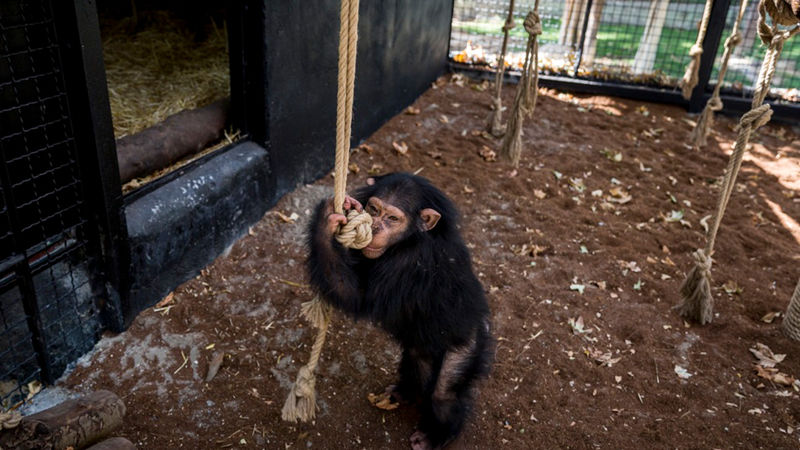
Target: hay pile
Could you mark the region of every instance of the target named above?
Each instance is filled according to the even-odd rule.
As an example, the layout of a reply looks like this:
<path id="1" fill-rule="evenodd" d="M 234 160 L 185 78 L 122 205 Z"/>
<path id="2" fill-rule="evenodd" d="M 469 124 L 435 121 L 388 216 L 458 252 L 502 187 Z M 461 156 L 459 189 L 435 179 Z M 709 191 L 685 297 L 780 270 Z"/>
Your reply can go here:
<path id="1" fill-rule="evenodd" d="M 140 15 L 136 24 L 130 17 L 119 21 L 103 23 L 102 38 L 114 132 L 116 139 L 135 133 L 164 120 L 168 116 L 183 110 L 204 106 L 216 100 L 229 96 L 229 73 L 226 30 L 217 28 L 209 18 L 209 31 L 206 40 L 197 42 L 194 33 L 190 32 L 184 23 L 165 11 L 151 11 Z"/>

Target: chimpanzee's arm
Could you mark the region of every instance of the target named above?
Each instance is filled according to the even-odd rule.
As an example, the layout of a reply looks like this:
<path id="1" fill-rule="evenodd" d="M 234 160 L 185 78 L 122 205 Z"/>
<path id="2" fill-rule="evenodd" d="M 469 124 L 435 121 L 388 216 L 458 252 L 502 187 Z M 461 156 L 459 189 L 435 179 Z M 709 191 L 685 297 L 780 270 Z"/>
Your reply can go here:
<path id="1" fill-rule="evenodd" d="M 355 262 L 349 250 L 336 242 L 328 228 L 329 218 L 332 211 L 331 202 L 323 201 L 317 207 L 309 229 L 309 235 L 310 253 L 307 262 L 311 284 L 323 297 L 327 302 L 347 313 L 358 315 L 361 307 L 364 294 L 355 267 Z"/>

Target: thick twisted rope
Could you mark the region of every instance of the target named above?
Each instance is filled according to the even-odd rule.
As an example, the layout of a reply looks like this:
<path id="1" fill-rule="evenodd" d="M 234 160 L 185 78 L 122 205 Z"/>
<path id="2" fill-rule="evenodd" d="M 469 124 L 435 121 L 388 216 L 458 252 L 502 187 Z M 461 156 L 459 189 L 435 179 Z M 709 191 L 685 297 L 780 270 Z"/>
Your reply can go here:
<path id="1" fill-rule="evenodd" d="M 504 72 L 505 70 L 505 57 L 507 49 L 510 30 L 514 28 L 515 24 L 513 18 L 514 4 L 514 0 L 510 0 L 507 17 L 502 29 L 504 34 L 500 54 L 498 58 L 498 64 L 495 81 L 495 94 L 493 100 L 493 108 L 490 114 L 488 122 L 489 132 L 495 136 L 501 136 L 504 131 L 502 124 L 502 101 L 501 96 Z"/>
<path id="2" fill-rule="evenodd" d="M 334 212 L 344 214 L 343 205 L 346 192 L 346 181 L 348 168 L 354 91 L 355 67 L 357 51 L 357 37 L 359 0 L 341 0 L 340 16 L 337 107 L 335 170 L 334 175 Z M 315 374 L 329 324 L 330 308 L 317 297 L 311 301 L 304 303 L 302 307 L 303 314 L 318 330 L 308 363 L 299 370 L 297 379 L 290 392 L 282 410 L 282 419 L 293 422 L 300 420 L 305 422 L 314 418 L 316 413 Z M 350 210 L 347 214 L 347 223 L 339 228 L 335 236 L 338 242 L 346 247 L 359 249 L 368 245 L 372 238 L 371 233 L 372 218 L 367 213 Z"/>
<path id="3" fill-rule="evenodd" d="M 711 97 L 699 117 L 696 125 L 690 136 L 694 146 L 699 147 L 705 146 L 707 142 L 707 136 L 713 124 L 714 113 L 721 110 L 724 106 L 720 97 L 720 92 L 728 67 L 730 57 L 734 49 L 742 40 L 742 36 L 739 30 L 741 22 L 748 4 L 748 0 L 741 0 L 737 17 L 730 35 L 726 40 L 724 46 L 724 51 L 719 70 L 718 80 Z"/>
<path id="4" fill-rule="evenodd" d="M 738 134 L 725 175 L 705 248 L 694 253 L 695 265 L 690 271 L 680 290 L 683 302 L 676 307 L 682 316 L 704 324 L 710 322 L 713 316 L 713 299 L 710 289 L 710 272 L 715 241 L 719 227 L 729 200 L 752 132 L 770 121 L 772 111 L 769 104 L 764 104 L 775 70 L 777 61 L 786 41 L 800 31 L 800 25 L 788 30 L 779 30 L 777 21 L 773 18 L 773 26 L 766 25 L 766 17 L 769 13 L 768 4 L 773 4 L 773 0 L 760 0 L 758 30 L 762 41 L 768 46 L 756 84 L 751 109 L 741 117 L 738 127 Z"/>
<path id="5" fill-rule="evenodd" d="M 799 279 L 784 317 L 782 325 L 784 331 L 787 335 L 795 340 L 800 341 L 800 281 Z"/>
<path id="6" fill-rule="evenodd" d="M 701 58 L 703 51 L 702 45 L 706 35 L 710 18 L 713 0 L 707 0 L 704 9 L 704 11 L 695 44 L 691 48 L 689 52 L 691 59 L 687 66 L 686 71 L 682 79 L 680 80 L 679 85 L 682 89 L 683 97 L 688 100 L 691 96 L 693 90 L 699 82 L 699 69 Z"/>
<path id="7" fill-rule="evenodd" d="M 538 95 L 538 36 L 542 34 L 542 25 L 538 12 L 539 0 L 536 0 L 533 11 L 529 12 L 523 24 L 525 29 L 529 36 L 526 48 L 526 54 L 522 73 L 516 93 L 513 108 L 500 151 L 501 155 L 510 160 L 515 167 L 519 166 L 522 148 L 522 127 L 524 118 L 532 115 L 535 108 Z"/>
<path id="8" fill-rule="evenodd" d="M 314 418 L 316 413 L 315 374 L 329 324 L 330 307 L 322 302 L 317 296 L 312 300 L 302 304 L 302 313 L 313 326 L 319 329 L 312 347 L 308 363 L 299 370 L 297 378 L 286 401 L 282 410 L 282 418 L 287 421 L 294 422 L 300 420 L 304 422 Z"/>

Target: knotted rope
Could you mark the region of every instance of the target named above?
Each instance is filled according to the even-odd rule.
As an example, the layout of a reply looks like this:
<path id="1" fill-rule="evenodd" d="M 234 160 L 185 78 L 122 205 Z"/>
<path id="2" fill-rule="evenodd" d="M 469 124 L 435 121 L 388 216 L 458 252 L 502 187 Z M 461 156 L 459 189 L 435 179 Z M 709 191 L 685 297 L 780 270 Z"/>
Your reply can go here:
<path id="1" fill-rule="evenodd" d="M 338 60 L 338 78 L 335 169 L 334 176 L 334 211 L 339 214 L 344 214 L 343 205 L 346 192 L 346 181 L 348 168 L 356 58 L 359 0 L 341 0 Z M 317 297 L 302 305 L 302 313 L 311 324 L 318 329 L 308 363 L 299 370 L 297 379 L 290 392 L 282 410 L 282 419 L 293 422 L 300 420 L 304 422 L 314 418 L 316 412 L 315 373 L 330 321 L 330 307 Z M 372 218 L 368 214 L 350 210 L 347 214 L 347 223 L 339 228 L 335 236 L 338 242 L 347 247 L 359 249 L 368 245 L 372 238 L 371 233 Z"/>
<path id="2" fill-rule="evenodd" d="M 714 112 L 719 111 L 724 107 L 720 95 L 720 91 L 728 68 L 729 60 L 734 48 L 742 41 L 742 36 L 739 30 L 746 8 L 748 4 L 748 0 L 742 0 L 740 3 L 739 11 L 730 36 L 726 40 L 724 46 L 724 51 L 719 71 L 717 83 L 711 96 L 698 119 L 697 123 L 690 136 L 694 146 L 701 147 L 706 145 L 708 133 L 713 125 Z"/>
<path id="3" fill-rule="evenodd" d="M 502 101 L 501 96 L 504 72 L 505 70 L 505 60 L 510 30 L 514 28 L 515 24 L 513 18 L 514 4 L 514 0 L 510 0 L 506 21 L 502 28 L 504 35 L 500 54 L 498 58 L 498 66 L 495 81 L 495 93 L 493 101 L 493 108 L 490 114 L 488 122 L 488 128 L 490 133 L 495 136 L 500 136 L 505 132 L 501 122 L 502 116 Z"/>
<path id="4" fill-rule="evenodd" d="M 784 332 L 790 337 L 800 342 L 800 279 L 795 289 L 782 323 Z"/>
<path id="5" fill-rule="evenodd" d="M 538 36 L 542 34 L 542 23 L 538 14 L 539 0 L 535 0 L 533 11 L 529 12 L 523 23 L 525 29 L 529 36 L 526 48 L 526 53 L 522 73 L 516 93 L 514 104 L 500 152 L 503 156 L 510 160 L 514 166 L 518 168 L 522 149 L 522 126 L 525 117 L 530 117 L 535 109 L 538 93 Z"/>
<path id="6" fill-rule="evenodd" d="M 679 85 L 682 89 L 683 97 L 688 100 L 691 96 L 691 93 L 698 83 L 699 79 L 698 75 L 701 58 L 703 51 L 702 45 L 706 35 L 710 18 L 713 0 L 706 0 L 704 11 L 697 37 L 696 42 L 691 48 L 689 52 L 691 59 L 687 66 L 686 71 L 682 79 L 680 80 Z"/>
<path id="7" fill-rule="evenodd" d="M 680 289 L 683 303 L 675 307 L 681 315 L 704 324 L 712 321 L 713 307 L 713 300 L 710 289 L 710 271 L 716 236 L 723 216 L 734 187 L 737 175 L 741 166 L 743 156 L 753 131 L 770 121 L 772 111 L 769 104 L 764 104 L 775 70 L 777 61 L 786 41 L 800 31 L 800 25 L 788 30 L 780 30 L 773 15 L 773 26 L 766 25 L 766 17 L 773 0 L 760 0 L 758 29 L 761 39 L 768 47 L 764 58 L 756 85 L 751 109 L 741 117 L 738 127 L 738 135 L 727 167 L 717 205 L 705 248 L 694 253 L 696 262 Z"/>

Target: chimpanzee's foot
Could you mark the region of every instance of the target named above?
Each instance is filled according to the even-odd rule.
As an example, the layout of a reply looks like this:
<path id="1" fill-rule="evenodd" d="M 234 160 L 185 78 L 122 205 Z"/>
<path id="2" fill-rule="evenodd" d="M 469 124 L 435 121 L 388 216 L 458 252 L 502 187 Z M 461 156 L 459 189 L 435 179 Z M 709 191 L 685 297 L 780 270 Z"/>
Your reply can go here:
<path id="1" fill-rule="evenodd" d="M 430 443 L 428 439 L 426 434 L 421 431 L 417 430 L 412 434 L 410 438 L 410 442 L 412 450 L 434 450 Z"/>
<path id="2" fill-rule="evenodd" d="M 403 400 L 398 391 L 396 385 L 389 385 L 383 393 L 375 395 L 370 393 L 368 396 L 369 401 L 377 408 L 387 410 L 393 410 L 400 406 Z"/>

